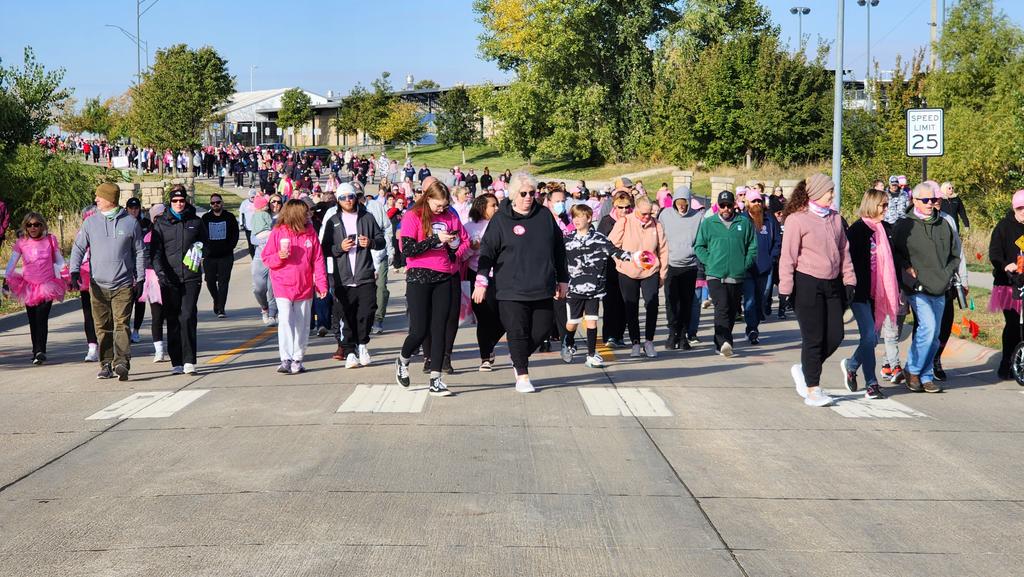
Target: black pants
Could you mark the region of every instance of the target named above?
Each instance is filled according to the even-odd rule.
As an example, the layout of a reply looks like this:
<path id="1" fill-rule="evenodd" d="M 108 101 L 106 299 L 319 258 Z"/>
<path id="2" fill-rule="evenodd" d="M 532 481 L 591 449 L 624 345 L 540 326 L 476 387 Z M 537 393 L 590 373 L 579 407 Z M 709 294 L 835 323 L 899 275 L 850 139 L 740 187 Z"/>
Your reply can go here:
<path id="1" fill-rule="evenodd" d="M 364 345 L 370 343 L 370 333 L 377 307 L 376 296 L 376 285 L 373 281 L 352 287 L 336 283 L 334 287 L 333 326 L 337 326 L 341 320 L 341 333 L 339 343 L 345 355 L 356 352 L 357 345 Z"/>
<path id="2" fill-rule="evenodd" d="M 554 303 L 553 299 L 548 298 L 535 301 L 512 301 L 504 300 L 498 301 L 500 318 L 507 331 L 508 345 L 514 368 L 521 375 L 528 374 L 528 361 L 529 357 L 549 335 L 554 313 L 553 309 Z"/>
<path id="3" fill-rule="evenodd" d="M 669 266 L 665 282 L 666 311 L 670 338 L 685 338 L 692 316 L 692 310 L 698 271 L 696 267 L 688 268 L 682 268 Z"/>
<path id="4" fill-rule="evenodd" d="M 568 312 L 566 306 L 567 300 L 557 300 L 553 302 L 553 322 L 554 326 L 551 334 L 553 338 L 557 338 L 559 343 L 563 343 L 567 332 L 566 326 L 568 319 Z"/>
<path id="5" fill-rule="evenodd" d="M 163 305 L 160 303 L 150 303 L 152 338 L 153 342 L 159 342 L 164 340 L 163 326 L 165 321 L 163 313 Z"/>
<path id="6" fill-rule="evenodd" d="M 609 258 L 606 268 L 606 294 L 602 301 L 603 305 L 603 314 L 602 337 L 605 342 L 612 338 L 622 341 L 626 326 L 625 311 L 619 281 L 619 274 L 614 265 L 613 261 Z"/>
<path id="7" fill-rule="evenodd" d="M 401 356 L 406 359 L 411 358 L 416 349 L 423 345 L 428 336 L 432 337 L 430 347 L 424 347 L 431 361 L 430 371 L 440 373 L 443 361 L 447 326 L 451 307 L 458 307 L 452 301 L 451 278 L 457 278 L 455 275 L 448 279 L 434 283 L 407 283 L 406 297 L 409 322 L 409 332 L 402 347 Z"/>
<path id="8" fill-rule="evenodd" d="M 87 343 L 94 344 L 98 343 L 92 311 L 90 293 L 87 289 L 80 291 L 80 301 L 83 313 L 84 331 L 87 338 Z"/>
<path id="9" fill-rule="evenodd" d="M 955 289 L 952 289 L 946 293 L 946 299 L 939 329 L 939 348 L 934 359 L 939 360 L 943 351 L 952 333 L 952 327 L 954 319 L 954 303 L 956 299 Z"/>
<path id="10" fill-rule="evenodd" d="M 480 304 L 472 302 L 472 308 L 477 321 L 476 330 L 477 341 L 481 360 L 488 360 L 493 354 L 495 347 L 505 333 L 505 328 L 501 321 L 498 310 L 498 304 L 495 294 L 495 287 L 491 284 L 486 290 L 484 301 Z M 467 277 L 472 283 L 476 276 L 476 271 L 468 270 Z"/>
<path id="11" fill-rule="evenodd" d="M 203 265 L 205 273 L 205 280 L 206 284 L 214 303 L 213 309 L 216 314 L 225 312 L 226 300 L 228 293 L 230 278 L 234 260 L 233 255 L 221 257 L 208 257 L 203 260 Z"/>
<path id="12" fill-rule="evenodd" d="M 843 318 L 844 306 L 844 289 L 841 278 L 826 280 L 820 279 L 795 271 L 792 299 L 800 330 L 802 342 L 801 357 L 802 369 L 807 387 L 819 386 L 823 363 L 838 349 L 844 338 Z"/>
<path id="13" fill-rule="evenodd" d="M 133 306 L 133 312 L 132 325 L 135 332 L 139 331 L 143 323 L 145 310 L 145 302 L 136 301 Z"/>
<path id="14" fill-rule="evenodd" d="M 1020 330 L 1019 313 L 1012 310 L 1004 310 L 1003 313 L 1005 323 L 1002 333 L 1002 356 L 999 366 L 999 371 L 1002 373 L 1009 371 L 1011 360 L 1015 349 L 1020 342 Z"/>
<path id="15" fill-rule="evenodd" d="M 38 353 L 46 353 L 47 348 L 48 326 L 48 321 L 52 305 L 52 301 L 45 301 L 37 305 L 25 307 L 29 322 L 33 356 Z"/>
<path id="16" fill-rule="evenodd" d="M 167 321 L 167 332 L 168 350 L 171 360 L 172 366 L 181 366 L 185 363 L 195 364 L 197 356 L 197 303 L 201 287 L 199 281 L 177 285 L 169 285 L 161 284 L 161 292 L 164 317 Z"/>
<path id="17" fill-rule="evenodd" d="M 620 275 L 620 285 L 630 339 L 633 345 L 640 343 L 639 307 L 641 295 L 645 304 L 645 321 L 644 340 L 653 341 L 655 334 L 658 320 L 660 279 L 659 272 L 644 279 L 634 279 L 624 275 Z"/>
<path id="18" fill-rule="evenodd" d="M 720 350 L 724 343 L 733 344 L 733 330 L 740 307 L 740 300 L 742 293 L 742 283 L 723 283 L 720 279 L 708 278 L 707 281 L 709 293 L 714 306 L 714 339 L 716 350 Z"/>
<path id="19" fill-rule="evenodd" d="M 251 230 L 245 229 L 244 231 L 250 257 L 250 258 L 254 258 L 256 246 L 252 243 L 251 238 Z"/>
<path id="20" fill-rule="evenodd" d="M 461 304 L 461 288 L 458 275 L 452 275 L 449 289 L 451 292 L 451 303 L 445 327 L 445 341 L 443 351 L 443 356 L 450 358 L 453 352 L 454 344 L 457 334 L 459 319 L 459 311 Z M 432 333 L 429 331 L 423 343 L 424 351 L 432 351 Z M 432 355 L 427 358 L 432 358 Z"/>

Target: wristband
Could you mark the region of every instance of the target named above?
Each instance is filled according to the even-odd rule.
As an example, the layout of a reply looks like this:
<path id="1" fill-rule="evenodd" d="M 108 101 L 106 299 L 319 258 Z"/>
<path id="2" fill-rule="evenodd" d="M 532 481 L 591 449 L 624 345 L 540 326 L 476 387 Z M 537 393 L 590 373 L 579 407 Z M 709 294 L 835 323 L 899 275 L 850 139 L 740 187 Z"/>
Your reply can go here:
<path id="1" fill-rule="evenodd" d="M 475 280 L 474 287 L 487 288 L 489 285 L 489 281 L 486 276 L 478 274 Z"/>

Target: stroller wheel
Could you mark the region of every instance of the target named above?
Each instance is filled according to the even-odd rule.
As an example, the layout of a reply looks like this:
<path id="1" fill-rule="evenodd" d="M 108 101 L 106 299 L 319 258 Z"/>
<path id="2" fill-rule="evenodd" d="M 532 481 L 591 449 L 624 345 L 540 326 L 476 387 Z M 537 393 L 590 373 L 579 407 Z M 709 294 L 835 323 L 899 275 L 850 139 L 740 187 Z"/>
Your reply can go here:
<path id="1" fill-rule="evenodd" d="M 1022 343 L 1017 345 L 1013 353 L 1010 364 L 1011 372 L 1018 385 L 1024 386 L 1024 343 Z"/>

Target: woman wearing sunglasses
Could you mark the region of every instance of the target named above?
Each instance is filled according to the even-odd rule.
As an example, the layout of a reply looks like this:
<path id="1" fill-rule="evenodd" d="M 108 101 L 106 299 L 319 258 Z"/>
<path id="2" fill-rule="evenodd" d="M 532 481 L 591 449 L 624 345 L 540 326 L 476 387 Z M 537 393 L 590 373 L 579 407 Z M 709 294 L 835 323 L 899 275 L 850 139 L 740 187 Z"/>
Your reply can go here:
<path id="1" fill-rule="evenodd" d="M 61 276 L 65 264 L 56 237 L 48 232 L 45 219 L 38 212 L 30 212 L 23 218 L 18 239 L 13 246 L 11 257 L 5 270 L 4 290 L 9 290 L 25 307 L 29 322 L 32 347 L 32 363 L 38 365 L 45 362 L 48 331 L 48 320 L 53 301 L 62 301 L 67 283 Z M 14 270 L 20 260 L 22 264 L 21 273 Z"/>
<path id="2" fill-rule="evenodd" d="M 619 348 L 624 347 L 624 336 L 626 329 L 626 316 L 624 303 L 620 286 L 619 275 L 615 259 L 609 257 L 606 262 L 605 276 L 606 280 L 606 293 L 602 300 L 603 315 L 602 338 L 609 348 Z M 597 228 L 598 232 L 604 235 L 609 236 L 617 221 L 626 217 L 633 212 L 633 196 L 627 191 L 621 190 L 616 192 L 608 208 L 608 213 L 601 219 Z"/>

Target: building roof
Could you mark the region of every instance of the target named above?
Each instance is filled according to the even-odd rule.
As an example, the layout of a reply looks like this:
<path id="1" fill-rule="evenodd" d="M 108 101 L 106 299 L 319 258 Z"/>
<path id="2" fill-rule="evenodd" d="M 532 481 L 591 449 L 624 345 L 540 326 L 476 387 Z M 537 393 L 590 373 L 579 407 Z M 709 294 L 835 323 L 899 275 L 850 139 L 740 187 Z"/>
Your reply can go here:
<path id="1" fill-rule="evenodd" d="M 236 92 L 229 97 L 228 102 L 217 111 L 229 118 L 234 114 L 244 110 L 254 109 L 258 112 L 277 111 L 280 107 L 280 102 L 282 95 L 291 88 L 280 88 L 267 90 Z M 327 102 L 327 98 L 318 94 L 302 90 L 311 97 L 312 104 L 316 105 Z"/>

